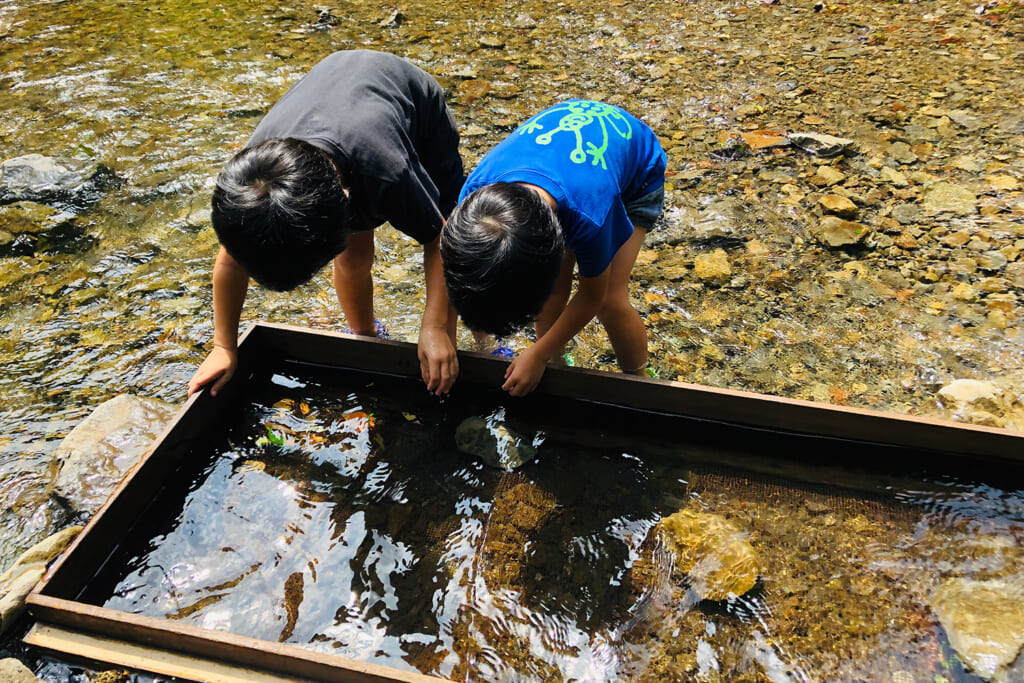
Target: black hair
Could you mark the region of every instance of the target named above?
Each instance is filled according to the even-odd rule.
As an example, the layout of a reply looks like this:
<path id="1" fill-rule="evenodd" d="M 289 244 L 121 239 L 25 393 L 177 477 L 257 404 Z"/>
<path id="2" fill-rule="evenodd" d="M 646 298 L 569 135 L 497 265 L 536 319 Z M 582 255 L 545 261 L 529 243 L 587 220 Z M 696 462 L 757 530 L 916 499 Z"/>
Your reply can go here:
<path id="1" fill-rule="evenodd" d="M 479 188 L 472 193 L 453 211 L 442 232 L 440 246 L 449 298 L 459 315 L 470 329 L 504 337 L 531 322 L 541 310 L 553 290 L 563 260 L 564 244 L 561 228 L 555 213 L 537 192 L 518 184 L 496 183 Z"/>
<path id="2" fill-rule="evenodd" d="M 212 223 L 221 244 L 252 278 L 269 289 L 280 291 L 292 289 L 308 281 L 327 263 L 345 248 L 350 209 L 339 172 L 325 152 L 309 143 L 291 138 L 274 138 L 245 149 L 235 155 L 219 174 L 212 199 Z"/>

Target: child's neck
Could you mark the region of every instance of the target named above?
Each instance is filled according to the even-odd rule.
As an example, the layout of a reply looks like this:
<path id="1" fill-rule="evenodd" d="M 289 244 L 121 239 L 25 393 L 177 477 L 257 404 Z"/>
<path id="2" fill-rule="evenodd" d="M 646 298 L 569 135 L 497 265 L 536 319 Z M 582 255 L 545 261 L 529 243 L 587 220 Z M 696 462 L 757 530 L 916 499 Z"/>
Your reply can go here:
<path id="1" fill-rule="evenodd" d="M 520 182 L 516 184 L 529 189 L 537 193 L 541 198 L 544 201 L 550 206 L 552 210 L 557 211 L 558 207 L 556 202 L 552 195 L 542 188 L 538 186 L 527 183 Z"/>

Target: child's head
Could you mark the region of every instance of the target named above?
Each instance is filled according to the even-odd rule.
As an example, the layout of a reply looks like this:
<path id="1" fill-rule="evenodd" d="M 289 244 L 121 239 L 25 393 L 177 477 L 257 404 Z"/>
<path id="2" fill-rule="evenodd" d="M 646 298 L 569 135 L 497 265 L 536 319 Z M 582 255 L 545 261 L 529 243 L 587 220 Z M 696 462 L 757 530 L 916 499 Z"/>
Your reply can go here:
<path id="1" fill-rule="evenodd" d="M 269 289 L 281 291 L 291 289 L 309 280 L 346 246 L 345 232 L 350 216 L 349 203 L 338 171 L 326 153 L 306 142 L 289 138 L 268 140 L 238 153 L 219 174 L 212 200 L 212 223 L 221 244 L 252 278 Z"/>
<path id="2" fill-rule="evenodd" d="M 564 242 L 556 214 L 537 192 L 518 184 L 496 183 L 483 187 L 470 194 L 451 214 L 442 232 L 440 247 L 450 301 L 469 329 L 505 337 L 534 319 L 553 290 L 563 260 Z"/>

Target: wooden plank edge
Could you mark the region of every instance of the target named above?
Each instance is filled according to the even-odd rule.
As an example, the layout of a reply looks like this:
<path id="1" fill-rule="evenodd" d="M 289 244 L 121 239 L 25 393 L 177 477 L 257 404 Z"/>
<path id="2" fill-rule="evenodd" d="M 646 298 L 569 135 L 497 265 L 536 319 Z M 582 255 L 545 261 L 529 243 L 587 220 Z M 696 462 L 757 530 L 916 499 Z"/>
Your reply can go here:
<path id="1" fill-rule="evenodd" d="M 309 679 L 303 679 L 278 675 L 127 642 L 70 630 L 43 623 L 35 623 L 22 641 L 32 647 L 86 661 L 115 666 L 202 683 L 311 683 Z"/>
<path id="2" fill-rule="evenodd" d="M 306 649 L 294 644 L 277 643 L 158 618 L 133 614 L 41 594 L 32 593 L 27 599 L 29 611 L 38 621 L 90 634 L 171 652 L 183 653 L 222 662 L 329 683 L 443 683 L 446 679 Z"/>
<path id="3" fill-rule="evenodd" d="M 983 456 L 1011 462 L 1024 461 L 1024 432 L 862 408 L 818 403 L 806 400 L 587 369 L 549 366 L 536 392 L 675 415 L 726 424 L 791 433 L 960 454 Z M 408 376 L 419 376 L 407 370 L 416 364 L 416 346 L 410 343 L 376 339 L 274 323 L 258 322 L 254 331 L 263 343 L 296 360 L 339 367 L 378 371 L 399 359 Z M 476 352 L 458 351 L 461 377 L 471 382 L 499 384 L 509 361 Z M 355 360 L 370 358 L 369 368 L 340 353 L 325 352 L 332 342 L 344 350 L 362 347 Z M 384 354 L 370 353 L 373 344 Z"/>

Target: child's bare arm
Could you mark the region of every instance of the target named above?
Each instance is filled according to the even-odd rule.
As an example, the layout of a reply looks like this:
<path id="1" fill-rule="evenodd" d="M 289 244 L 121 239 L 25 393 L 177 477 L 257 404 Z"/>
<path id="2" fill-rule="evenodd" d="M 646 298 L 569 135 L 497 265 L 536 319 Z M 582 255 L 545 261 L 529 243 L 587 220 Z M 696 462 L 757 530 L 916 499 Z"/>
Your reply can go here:
<path id="1" fill-rule="evenodd" d="M 213 279 L 214 333 L 213 349 L 190 380 L 188 387 L 189 396 L 210 382 L 215 381 L 209 393 L 215 396 L 223 385 L 231 379 L 237 365 L 237 340 L 240 315 L 247 291 L 249 278 L 244 269 L 221 247 L 214 266 Z"/>
<path id="2" fill-rule="evenodd" d="M 610 277 L 610 268 L 601 274 L 592 278 L 580 277 L 577 291 L 549 330 L 533 345 L 520 354 L 510 365 L 506 373 L 506 380 L 502 388 L 514 396 L 523 396 L 534 390 L 539 383 L 547 363 L 580 331 L 598 314 L 606 296 Z"/>
<path id="3" fill-rule="evenodd" d="M 458 362 L 454 341 L 456 314 L 448 299 L 439 248 L 439 237 L 423 246 L 426 296 L 426 302 L 419 335 L 418 354 L 421 365 L 421 374 L 429 391 L 439 394 L 448 393 L 458 375 Z"/>

